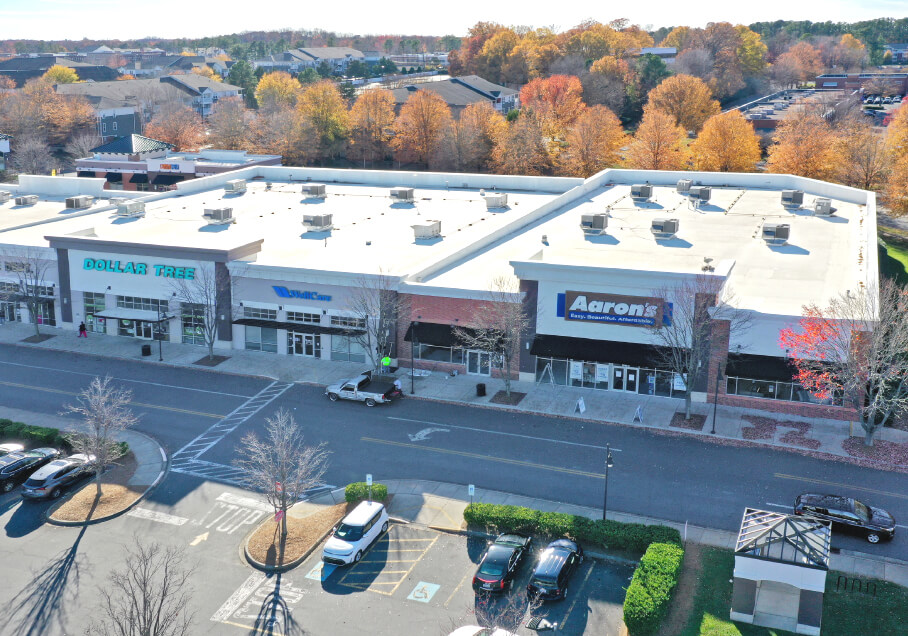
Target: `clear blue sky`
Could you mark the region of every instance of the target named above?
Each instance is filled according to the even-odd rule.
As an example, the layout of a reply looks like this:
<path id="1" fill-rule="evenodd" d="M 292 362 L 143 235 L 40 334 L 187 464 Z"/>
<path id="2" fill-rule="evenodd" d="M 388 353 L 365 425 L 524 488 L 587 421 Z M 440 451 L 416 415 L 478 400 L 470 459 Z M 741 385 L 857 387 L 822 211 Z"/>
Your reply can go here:
<path id="1" fill-rule="evenodd" d="M 212 2 L 185 0 L 0 0 L 0 39 L 101 39 L 153 37 L 194 37 L 232 33 L 247 30 L 318 28 L 342 33 L 367 34 L 389 34 L 462 35 L 474 23 L 483 19 L 509 25 L 552 26 L 561 31 L 591 17 L 603 23 L 622 16 L 645 27 L 681 25 L 702 26 L 711 21 L 750 22 L 775 19 L 849 22 L 880 17 L 905 17 L 908 13 L 906 0 L 755 0 L 731 2 L 679 2 L 675 0 L 654 0 L 616 5 L 579 0 L 492 3 L 485 0 L 459 0 L 455 2 L 346 0 L 332 2 L 268 0 L 223 0 Z"/>

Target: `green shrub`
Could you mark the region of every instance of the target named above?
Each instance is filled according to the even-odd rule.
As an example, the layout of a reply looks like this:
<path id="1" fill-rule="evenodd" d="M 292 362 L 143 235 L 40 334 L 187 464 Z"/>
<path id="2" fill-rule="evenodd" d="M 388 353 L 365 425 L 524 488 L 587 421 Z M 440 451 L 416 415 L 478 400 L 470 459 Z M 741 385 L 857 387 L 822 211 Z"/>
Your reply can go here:
<path id="1" fill-rule="evenodd" d="M 369 495 L 369 486 L 364 482 L 354 482 L 346 486 L 345 491 L 345 500 L 349 503 L 355 503 L 367 499 Z M 372 501 L 384 501 L 387 497 L 388 493 L 387 488 L 384 484 L 377 483 L 373 483 L 372 488 Z"/>
<path id="2" fill-rule="evenodd" d="M 624 605 L 624 621 L 631 636 L 648 636 L 657 632 L 668 608 L 672 592 L 677 584 L 684 552 L 680 546 L 674 543 L 653 543 L 647 549 L 640 561 L 627 592 Z"/>

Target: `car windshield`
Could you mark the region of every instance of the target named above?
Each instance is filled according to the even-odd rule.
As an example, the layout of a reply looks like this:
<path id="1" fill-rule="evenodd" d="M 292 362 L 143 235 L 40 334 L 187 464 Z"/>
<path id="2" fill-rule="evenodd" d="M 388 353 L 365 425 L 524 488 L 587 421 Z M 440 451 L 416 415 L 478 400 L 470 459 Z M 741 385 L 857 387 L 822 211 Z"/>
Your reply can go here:
<path id="1" fill-rule="evenodd" d="M 548 588 L 552 588 L 556 587 L 556 583 L 554 579 L 548 577 L 536 575 L 532 578 L 531 583 L 538 587 Z"/>
<path id="2" fill-rule="evenodd" d="M 335 536 L 346 541 L 356 541 L 362 538 L 363 530 L 362 526 L 353 526 L 343 523 L 336 529 Z"/>
<path id="3" fill-rule="evenodd" d="M 854 506 L 855 512 L 861 520 L 866 521 L 870 519 L 871 515 L 869 510 L 866 505 L 858 501 L 854 501 Z"/>
<path id="4" fill-rule="evenodd" d="M 486 561 L 480 566 L 479 573 L 484 575 L 491 576 L 501 576 L 505 570 L 503 564 L 493 563 Z"/>

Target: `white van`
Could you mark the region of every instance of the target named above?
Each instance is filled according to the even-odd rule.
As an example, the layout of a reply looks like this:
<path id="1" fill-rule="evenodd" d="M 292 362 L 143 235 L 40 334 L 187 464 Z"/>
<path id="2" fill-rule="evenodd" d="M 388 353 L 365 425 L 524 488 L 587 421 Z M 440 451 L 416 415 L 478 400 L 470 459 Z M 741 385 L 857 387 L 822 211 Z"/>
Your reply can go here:
<path id="1" fill-rule="evenodd" d="M 349 513 L 335 529 L 325 545 L 322 557 L 323 562 L 338 565 L 345 565 L 358 562 L 371 544 L 387 531 L 389 523 L 389 518 L 383 504 L 376 502 L 361 502 L 353 511 Z"/>

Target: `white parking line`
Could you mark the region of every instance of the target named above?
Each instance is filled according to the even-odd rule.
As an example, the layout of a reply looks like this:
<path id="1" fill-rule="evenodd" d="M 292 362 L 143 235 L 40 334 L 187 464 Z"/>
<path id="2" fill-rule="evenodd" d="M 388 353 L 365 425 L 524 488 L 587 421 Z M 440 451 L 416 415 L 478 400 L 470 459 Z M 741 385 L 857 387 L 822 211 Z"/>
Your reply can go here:
<path id="1" fill-rule="evenodd" d="M 786 505 L 770 503 L 766 503 L 763 505 L 770 507 L 786 509 L 792 510 L 794 506 L 790 505 Z"/>
<path id="2" fill-rule="evenodd" d="M 139 507 L 137 507 L 126 513 L 126 516 L 130 516 L 142 519 L 178 526 L 184 525 L 188 519 L 160 512 Z"/>
<path id="3" fill-rule="evenodd" d="M 515 437 L 540 441 L 595 449 L 606 450 L 605 446 L 596 445 L 542 437 L 506 432 L 449 424 L 443 424 L 439 423 L 391 416 L 387 416 L 388 419 L 415 423 L 459 429 L 491 434 Z M 610 447 L 610 451 L 621 452 L 621 449 Z"/>

